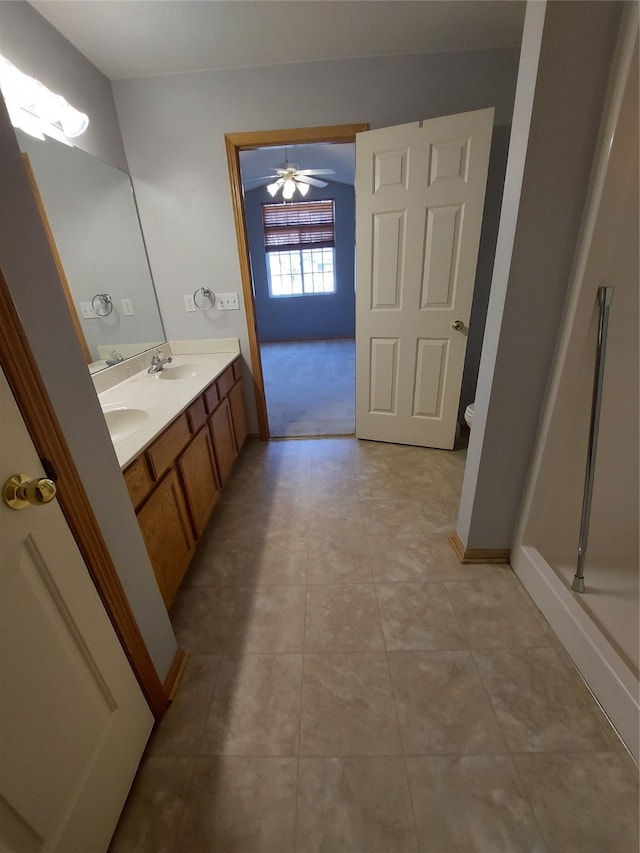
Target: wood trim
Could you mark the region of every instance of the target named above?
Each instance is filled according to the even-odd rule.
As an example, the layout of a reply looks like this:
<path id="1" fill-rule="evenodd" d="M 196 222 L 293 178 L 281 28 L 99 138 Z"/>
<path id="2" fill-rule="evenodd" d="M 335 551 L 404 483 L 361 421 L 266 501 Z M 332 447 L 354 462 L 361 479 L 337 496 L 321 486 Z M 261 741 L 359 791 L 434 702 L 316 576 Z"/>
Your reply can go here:
<path id="1" fill-rule="evenodd" d="M 168 673 L 163 683 L 163 689 L 165 694 L 171 703 L 174 699 L 183 677 L 188 659 L 188 653 L 180 646 L 177 650 Z"/>
<path id="2" fill-rule="evenodd" d="M 23 166 L 24 166 L 45 232 L 51 253 L 53 257 L 62 289 L 68 305 L 69 311 L 85 360 L 89 364 L 93 362 L 75 306 L 71 291 L 44 205 L 34 172 L 28 154 L 22 153 Z"/>
<path id="3" fill-rule="evenodd" d="M 231 141 L 235 147 L 241 150 L 250 150 L 264 147 L 303 144 L 311 144 L 327 142 L 332 143 L 345 143 L 354 142 L 356 133 L 367 131 L 369 127 L 367 123 L 357 123 L 345 125 L 337 125 L 244 132 L 225 134 L 225 139 Z"/>
<path id="4" fill-rule="evenodd" d="M 257 320 L 253 289 L 247 232 L 244 212 L 243 195 L 239 156 L 240 151 L 275 146 L 322 143 L 354 143 L 356 134 L 368 130 L 368 123 L 234 133 L 225 134 L 225 142 L 241 278 L 245 309 L 260 440 L 269 439 L 269 428 L 257 326 Z"/>
<path id="5" fill-rule="evenodd" d="M 156 720 L 160 720 L 168 708 L 168 699 L 133 614 L 89 501 L 40 374 L 3 275 L 0 270 L 0 362 L 38 454 L 52 463 L 58 476 L 57 482 L 59 503 L 103 604 L 148 704 Z"/>
<path id="6" fill-rule="evenodd" d="M 230 180 L 233 210 L 243 295 L 246 317 L 255 398 L 258 421 L 259 435 L 263 441 L 269 438 L 269 429 L 264 384 L 257 329 L 257 320 L 252 281 L 248 241 L 244 211 L 239 155 L 241 149 L 240 145 L 235 143 L 231 135 L 225 135 L 225 141 Z"/>
<path id="7" fill-rule="evenodd" d="M 510 549 L 466 549 L 456 532 L 448 539 L 459 560 L 463 564 L 502 564 L 510 562 Z"/>

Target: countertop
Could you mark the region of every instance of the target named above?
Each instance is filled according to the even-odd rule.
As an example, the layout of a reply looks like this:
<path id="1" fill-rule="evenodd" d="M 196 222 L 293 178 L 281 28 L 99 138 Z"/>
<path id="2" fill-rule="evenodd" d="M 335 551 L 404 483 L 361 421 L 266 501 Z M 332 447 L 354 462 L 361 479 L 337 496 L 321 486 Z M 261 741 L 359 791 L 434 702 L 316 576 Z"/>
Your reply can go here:
<path id="1" fill-rule="evenodd" d="M 121 438 L 112 438 L 119 464 L 122 470 L 132 462 L 162 431 L 170 422 L 190 405 L 203 391 L 214 380 L 238 357 L 239 352 L 221 352 L 221 353 L 174 355 L 172 363 L 165 365 L 161 373 L 149 375 L 145 369 L 97 395 L 104 413 L 121 410 L 137 410 L 139 423 L 130 434 L 123 434 Z"/>

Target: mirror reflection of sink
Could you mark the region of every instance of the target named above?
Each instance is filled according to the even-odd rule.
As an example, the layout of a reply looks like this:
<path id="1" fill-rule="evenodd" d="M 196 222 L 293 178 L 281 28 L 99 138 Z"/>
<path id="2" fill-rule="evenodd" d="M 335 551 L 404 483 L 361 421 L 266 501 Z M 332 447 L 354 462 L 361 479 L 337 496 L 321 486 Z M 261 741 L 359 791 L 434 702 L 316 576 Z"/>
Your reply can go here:
<path id="1" fill-rule="evenodd" d="M 125 438 L 131 435 L 139 429 L 149 418 L 149 412 L 135 408 L 119 407 L 114 407 L 109 409 L 102 409 L 112 441 L 116 442 Z"/>
<path id="2" fill-rule="evenodd" d="M 168 364 L 163 367 L 163 370 L 154 375 L 161 379 L 178 379 L 190 377 L 195 375 L 198 369 L 198 365 L 194 364 L 184 364 L 176 365 Z"/>

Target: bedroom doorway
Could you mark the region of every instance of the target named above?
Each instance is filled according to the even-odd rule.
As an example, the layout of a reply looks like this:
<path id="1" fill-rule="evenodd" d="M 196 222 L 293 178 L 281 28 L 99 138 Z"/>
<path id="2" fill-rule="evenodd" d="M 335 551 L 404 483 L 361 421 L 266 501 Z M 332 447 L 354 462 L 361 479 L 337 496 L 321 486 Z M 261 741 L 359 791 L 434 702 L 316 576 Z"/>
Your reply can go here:
<path id="1" fill-rule="evenodd" d="M 250 246 L 250 230 L 264 227 L 247 213 L 241 162 L 241 153 L 259 151 L 267 155 L 270 168 L 285 162 L 295 147 L 325 144 L 354 145 L 356 133 L 367 130 L 366 124 L 235 134 L 225 135 L 248 328 L 260 435 L 262 439 L 284 435 L 343 434 L 346 428 L 352 433 L 349 410 L 342 403 L 349 392 L 349 373 L 355 376 L 353 338 L 346 338 L 341 331 L 333 338 L 314 339 L 312 331 L 304 341 L 287 340 L 282 328 L 268 329 L 262 341 L 260 313 L 257 304 L 260 298 L 256 285 Z M 283 315 L 296 313 L 306 294 L 317 307 L 311 314 L 311 323 L 322 305 L 329 306 L 328 291 L 310 297 L 309 290 L 285 301 L 290 307 L 282 311 L 285 300 L 271 296 L 270 303 Z M 274 281 L 283 270 L 267 270 L 265 263 L 263 287 L 273 294 Z M 275 174 L 268 169 L 261 174 L 270 179 L 261 182 L 264 188 Z M 313 184 L 304 197 L 313 201 L 316 188 Z M 350 393 L 351 406 L 355 400 L 355 377 Z M 266 200 L 276 201 L 265 191 Z M 281 282 L 275 281 L 276 293 Z M 349 261 L 353 268 L 353 253 Z"/>
<path id="2" fill-rule="evenodd" d="M 239 154 L 244 195 L 244 211 L 251 262 L 253 291 L 269 425 L 270 437 L 309 437 L 355 434 L 355 208 L 354 204 L 355 144 L 320 143 L 285 147 L 268 147 Z"/>

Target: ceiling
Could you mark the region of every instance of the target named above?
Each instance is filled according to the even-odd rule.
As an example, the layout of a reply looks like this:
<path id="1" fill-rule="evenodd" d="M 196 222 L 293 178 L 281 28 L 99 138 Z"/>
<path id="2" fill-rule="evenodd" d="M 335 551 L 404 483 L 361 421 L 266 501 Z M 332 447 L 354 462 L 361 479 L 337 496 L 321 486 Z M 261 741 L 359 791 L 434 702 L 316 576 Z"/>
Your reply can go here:
<path id="1" fill-rule="evenodd" d="M 240 159 L 242 180 L 245 190 L 251 190 L 272 182 L 263 178 L 274 174 L 274 169 L 281 166 L 286 160 L 296 164 L 302 169 L 333 169 L 336 174 L 332 176 L 321 176 L 320 179 L 330 183 L 335 182 L 354 185 L 355 147 L 353 143 L 343 144 L 317 143 L 319 144 L 282 147 L 272 147 L 240 152 Z"/>
<path id="2" fill-rule="evenodd" d="M 30 0 L 32 6 L 110 79 L 321 60 L 446 51 L 515 47 L 520 44 L 525 6 L 524 0 L 335 0 L 107 0 Z"/>

